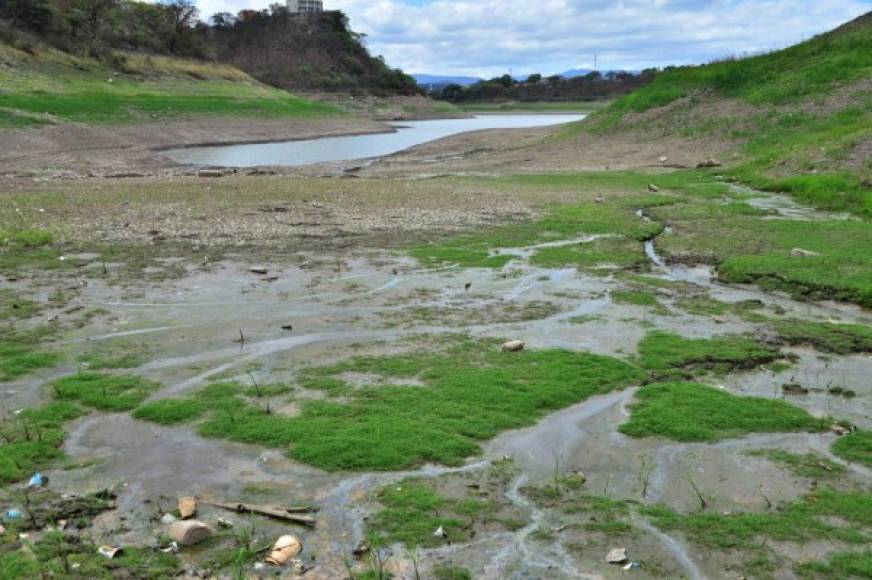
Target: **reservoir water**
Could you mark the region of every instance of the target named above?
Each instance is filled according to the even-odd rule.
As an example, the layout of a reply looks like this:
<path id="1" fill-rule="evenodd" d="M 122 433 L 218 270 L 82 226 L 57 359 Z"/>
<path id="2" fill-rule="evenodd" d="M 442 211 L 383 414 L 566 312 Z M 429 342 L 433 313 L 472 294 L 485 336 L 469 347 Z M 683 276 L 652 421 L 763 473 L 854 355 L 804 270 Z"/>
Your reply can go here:
<path id="1" fill-rule="evenodd" d="M 411 121 L 391 123 L 396 132 L 348 136 L 328 137 L 283 142 L 183 148 L 167 150 L 163 153 L 179 164 L 230 167 L 249 167 L 270 165 L 297 166 L 325 162 L 355 160 L 384 156 L 424 143 L 460 133 L 488 129 L 526 128 L 574 122 L 584 118 L 583 114 L 488 114 L 470 118 Z"/>

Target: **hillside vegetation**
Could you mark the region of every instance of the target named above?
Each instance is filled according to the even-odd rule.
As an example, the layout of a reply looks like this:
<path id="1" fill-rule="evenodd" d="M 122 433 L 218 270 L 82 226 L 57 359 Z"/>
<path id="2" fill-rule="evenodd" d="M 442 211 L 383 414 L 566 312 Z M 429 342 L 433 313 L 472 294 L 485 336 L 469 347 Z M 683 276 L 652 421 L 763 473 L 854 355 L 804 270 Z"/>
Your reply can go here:
<path id="1" fill-rule="evenodd" d="M 23 127 L 63 122 L 114 123 L 145 121 L 155 118 L 184 118 L 207 115 L 226 115 L 272 117 L 293 117 L 337 114 L 337 109 L 333 106 L 296 97 L 282 90 L 263 85 L 238 69 L 217 63 L 129 52 L 114 52 L 111 66 L 105 60 L 66 53 L 30 39 L 26 47 L 17 47 L 0 41 L 0 127 Z"/>
<path id="2" fill-rule="evenodd" d="M 675 136 L 728 142 L 736 153 L 733 159 L 720 160 L 730 163 L 727 175 L 760 188 L 790 192 L 801 200 L 826 209 L 847 211 L 872 218 L 872 27 L 872 12 L 841 27 L 786 49 L 754 57 L 726 60 L 702 66 L 674 68 L 660 72 L 652 83 L 620 99 L 580 124 L 575 130 L 600 134 L 628 132 L 640 133 L 649 138 Z"/>

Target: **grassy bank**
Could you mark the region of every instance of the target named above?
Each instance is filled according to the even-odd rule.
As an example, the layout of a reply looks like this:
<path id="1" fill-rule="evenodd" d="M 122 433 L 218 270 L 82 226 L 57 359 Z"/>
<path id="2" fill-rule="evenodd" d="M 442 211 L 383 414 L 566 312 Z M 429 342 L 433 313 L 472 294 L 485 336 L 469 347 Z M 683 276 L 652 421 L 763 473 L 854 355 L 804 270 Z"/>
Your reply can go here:
<path id="1" fill-rule="evenodd" d="M 496 113 L 508 113 L 515 112 L 534 113 L 538 112 L 549 113 L 589 113 L 601 109 L 607 105 L 609 101 L 579 101 L 557 102 L 516 102 L 494 102 L 462 103 L 457 106 L 462 110 L 467 112 Z"/>
<path id="2" fill-rule="evenodd" d="M 868 14 L 851 23 L 790 48 L 750 58 L 730 59 L 696 67 L 680 67 L 664 71 L 650 84 L 618 100 L 573 129 L 595 133 L 630 132 L 647 135 L 648 140 L 666 136 L 733 142 L 738 158 L 725 173 L 761 189 L 788 192 L 803 201 L 825 209 L 849 211 L 867 218 L 872 217 L 872 190 L 869 186 L 872 164 L 864 151 L 872 116 L 872 102 L 868 90 L 868 80 L 872 75 L 872 17 Z"/>
<path id="3" fill-rule="evenodd" d="M 24 127 L 62 122 L 103 123 L 123 123 L 158 119 L 209 116 L 248 116 L 269 118 L 335 115 L 340 113 L 334 106 L 296 97 L 284 91 L 265 86 L 238 70 L 225 65 L 158 56 L 118 53 L 111 65 L 93 59 L 73 56 L 47 47 L 37 47 L 30 54 L 7 45 L 0 44 L 0 59 L 6 66 L 0 68 L 0 127 Z"/>

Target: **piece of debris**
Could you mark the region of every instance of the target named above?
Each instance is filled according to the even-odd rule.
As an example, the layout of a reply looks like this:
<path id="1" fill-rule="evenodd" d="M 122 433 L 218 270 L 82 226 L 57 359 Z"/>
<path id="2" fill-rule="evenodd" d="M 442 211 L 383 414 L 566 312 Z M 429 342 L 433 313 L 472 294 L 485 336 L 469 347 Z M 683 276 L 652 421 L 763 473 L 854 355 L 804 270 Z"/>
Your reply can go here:
<path id="1" fill-rule="evenodd" d="M 821 254 L 813 251 L 800 248 L 793 248 L 789 254 L 793 257 L 811 257 L 820 256 Z"/>
<path id="2" fill-rule="evenodd" d="M 191 546 L 199 543 L 207 539 L 211 534 L 211 530 L 208 525 L 201 521 L 197 520 L 179 520 L 170 525 L 169 529 L 169 533 L 172 538 L 181 545 L 186 546 Z"/>
<path id="3" fill-rule="evenodd" d="M 178 499 L 178 510 L 182 519 L 187 519 L 196 514 L 198 502 L 196 498 L 188 496 Z"/>
<path id="4" fill-rule="evenodd" d="M 28 483 L 28 487 L 31 488 L 43 487 L 47 486 L 48 482 L 48 478 L 43 476 L 37 471 L 30 479 Z"/>
<path id="5" fill-rule="evenodd" d="M 783 392 L 787 395 L 804 395 L 808 394 L 809 390 L 801 385 L 794 383 L 786 383 L 782 385 Z"/>
<path id="6" fill-rule="evenodd" d="M 1 523 L 0 526 L 0 535 L 5 534 L 6 530 L 5 525 L 4 527 Z"/>
<path id="7" fill-rule="evenodd" d="M 16 520 L 21 518 L 22 514 L 20 510 L 14 508 L 8 509 L 5 513 L 5 520 Z"/>
<path id="8" fill-rule="evenodd" d="M 665 163 L 670 159 L 666 156 L 662 156 L 658 158 L 658 161 L 661 163 Z"/>
<path id="9" fill-rule="evenodd" d="M 704 161 L 697 164 L 697 168 L 713 168 L 722 166 L 722 164 L 713 158 L 709 157 Z"/>
<path id="10" fill-rule="evenodd" d="M 467 282 L 464 287 L 464 288 L 465 291 L 469 291 L 471 289 L 472 285 L 472 283 L 471 282 Z"/>
<path id="11" fill-rule="evenodd" d="M 230 521 L 222 517 L 218 517 L 217 522 L 218 526 L 227 529 L 233 528 L 234 526 L 233 522 Z"/>
<path id="12" fill-rule="evenodd" d="M 660 191 L 658 187 L 656 185 L 652 184 L 648 184 L 647 189 L 649 192 L 656 193 Z"/>
<path id="13" fill-rule="evenodd" d="M 605 201 L 604 197 L 600 196 L 598 196 L 594 198 L 594 202 L 598 203 L 602 203 Z"/>
<path id="14" fill-rule="evenodd" d="M 279 276 L 275 275 L 271 275 L 273 276 L 268 276 L 264 278 L 264 281 L 269 282 L 273 282 L 279 280 Z"/>
<path id="15" fill-rule="evenodd" d="M 253 567 L 257 571 L 262 570 L 264 567 L 265 569 L 265 564 L 262 562 L 256 562 Z"/>
<path id="16" fill-rule="evenodd" d="M 502 345 L 502 350 L 505 352 L 518 352 L 523 350 L 525 346 L 524 342 L 519 340 L 513 340 L 507 342 Z"/>
<path id="17" fill-rule="evenodd" d="M 274 544 L 272 550 L 265 560 L 267 563 L 280 566 L 284 565 L 302 551 L 302 542 L 296 537 L 292 535 L 283 535 Z"/>
<path id="18" fill-rule="evenodd" d="M 110 559 L 112 559 L 119 555 L 121 555 L 123 552 L 122 548 L 108 545 L 103 545 L 98 548 L 98 553 Z"/>
<path id="19" fill-rule="evenodd" d="M 282 325 L 281 328 L 283 330 L 289 331 L 293 331 L 293 325 L 289 324 L 285 324 L 287 325 Z"/>
<path id="20" fill-rule="evenodd" d="M 236 504 L 201 500 L 201 504 L 209 505 L 231 510 L 240 513 L 255 513 L 286 520 L 292 522 L 311 526 L 315 525 L 316 521 L 314 517 L 306 514 L 315 511 L 310 507 L 290 507 L 286 508 L 252 505 L 237 503 Z"/>
<path id="21" fill-rule="evenodd" d="M 251 267 L 249 268 L 249 272 L 256 274 L 264 275 L 268 274 L 268 268 L 261 266 L 254 266 L 256 267 Z"/>
<path id="22" fill-rule="evenodd" d="M 610 564 L 622 564 L 627 561 L 626 548 L 614 548 L 608 552 L 606 558 L 606 562 Z"/>
<path id="23" fill-rule="evenodd" d="M 177 553 L 180 551 L 178 543 L 176 541 L 172 541 L 169 546 L 160 550 L 161 552 L 166 553 Z"/>
<path id="24" fill-rule="evenodd" d="M 625 571 L 629 571 L 635 569 L 639 569 L 643 566 L 638 562 L 630 562 L 621 568 Z"/>
<path id="25" fill-rule="evenodd" d="M 161 518 L 160 520 L 162 524 L 168 525 L 173 523 L 178 520 L 177 519 L 172 513 L 165 513 Z"/>
<path id="26" fill-rule="evenodd" d="M 447 536 L 446 532 L 442 526 L 439 526 L 435 531 L 432 536 L 443 538 Z"/>

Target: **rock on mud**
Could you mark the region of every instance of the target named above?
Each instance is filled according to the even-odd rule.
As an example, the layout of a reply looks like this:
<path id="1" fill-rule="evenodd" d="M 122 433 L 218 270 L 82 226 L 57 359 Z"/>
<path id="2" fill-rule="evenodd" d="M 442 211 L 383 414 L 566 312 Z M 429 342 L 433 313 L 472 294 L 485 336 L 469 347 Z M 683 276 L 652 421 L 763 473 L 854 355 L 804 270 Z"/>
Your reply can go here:
<path id="1" fill-rule="evenodd" d="M 517 352 L 522 351 L 525 347 L 525 342 L 518 340 L 513 340 L 507 342 L 502 345 L 502 350 L 505 352 Z"/>
<path id="2" fill-rule="evenodd" d="M 713 158 L 709 157 L 704 161 L 697 164 L 697 168 L 711 168 L 720 167 L 723 165 Z"/>
<path id="3" fill-rule="evenodd" d="M 178 509 L 182 520 L 183 519 L 187 519 L 196 514 L 198 503 L 195 497 L 181 497 L 178 502 Z"/>
<path id="4" fill-rule="evenodd" d="M 614 548 L 608 552 L 606 558 L 606 562 L 610 564 L 622 564 L 627 561 L 626 548 Z"/>

